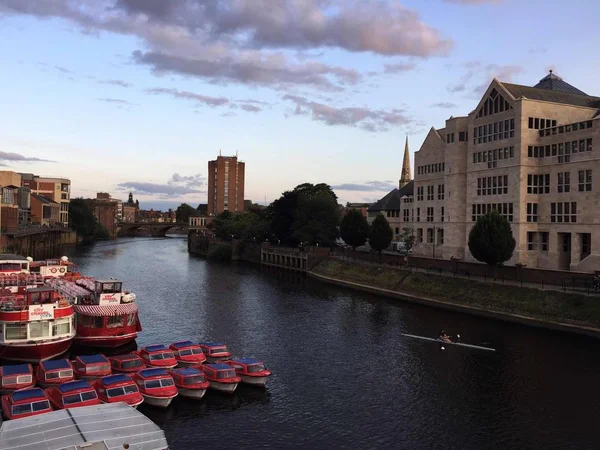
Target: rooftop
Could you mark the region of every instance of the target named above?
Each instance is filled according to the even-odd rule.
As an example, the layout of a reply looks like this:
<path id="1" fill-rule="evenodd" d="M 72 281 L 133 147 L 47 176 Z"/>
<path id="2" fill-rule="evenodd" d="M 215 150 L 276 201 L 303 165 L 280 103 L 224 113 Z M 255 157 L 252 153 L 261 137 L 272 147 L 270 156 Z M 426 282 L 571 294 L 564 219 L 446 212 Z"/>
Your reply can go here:
<path id="1" fill-rule="evenodd" d="M 407 196 L 412 196 L 414 193 L 414 181 L 412 180 L 400 189 L 395 188 L 389 193 L 381 199 L 375 203 L 371 205 L 368 209 L 369 212 L 373 212 L 389 210 L 399 210 L 401 207 L 401 198 Z"/>
<path id="2" fill-rule="evenodd" d="M 554 91 L 563 92 L 579 95 L 587 95 L 587 94 L 566 82 L 561 78 L 554 74 L 552 70 L 550 70 L 548 75 L 541 79 L 533 88 L 545 89 Z"/>

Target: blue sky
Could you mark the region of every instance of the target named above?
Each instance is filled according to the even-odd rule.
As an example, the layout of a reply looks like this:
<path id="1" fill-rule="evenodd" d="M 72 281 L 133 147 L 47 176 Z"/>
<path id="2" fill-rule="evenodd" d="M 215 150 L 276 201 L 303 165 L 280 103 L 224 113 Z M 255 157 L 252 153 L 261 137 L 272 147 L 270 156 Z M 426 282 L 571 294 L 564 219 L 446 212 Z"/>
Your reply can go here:
<path id="1" fill-rule="evenodd" d="M 600 95 L 593 79 L 598 72 L 596 19 L 600 13 L 600 4 L 591 1 L 505 0 L 220 0 L 137 0 L 0 0 L 0 44 L 2 100 L 0 111 L 0 161 L 6 169 L 70 177 L 74 196 L 92 197 L 100 190 L 124 199 L 131 189 L 144 207 L 165 208 L 185 201 L 194 204 L 205 202 L 207 161 L 219 154 L 238 154 L 246 163 L 246 199 L 268 203 L 301 182 L 325 182 L 333 186 L 341 201 L 374 201 L 386 193 L 399 179 L 405 137 L 408 133 L 411 151 L 417 151 L 431 125 L 439 128 L 450 115 L 465 115 L 476 106 L 480 93 L 493 78 L 532 86 L 551 68 L 570 83 L 591 95 Z"/>

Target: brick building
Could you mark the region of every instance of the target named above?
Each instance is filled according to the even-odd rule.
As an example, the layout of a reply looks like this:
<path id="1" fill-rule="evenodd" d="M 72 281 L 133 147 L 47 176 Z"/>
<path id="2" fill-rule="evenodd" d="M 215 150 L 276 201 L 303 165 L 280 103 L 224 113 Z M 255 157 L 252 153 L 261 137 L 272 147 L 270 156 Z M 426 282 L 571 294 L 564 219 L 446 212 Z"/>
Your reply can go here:
<path id="1" fill-rule="evenodd" d="M 245 172 L 245 163 L 238 160 L 237 156 L 223 156 L 219 155 L 216 160 L 208 161 L 208 215 L 213 216 L 222 213 L 223 211 L 238 212 L 244 212 L 244 194 Z"/>
<path id="2" fill-rule="evenodd" d="M 59 204 L 59 222 L 65 226 L 68 226 L 69 222 L 70 187 L 71 183 L 68 178 L 42 177 L 29 173 L 21 173 L 21 186 L 30 188 L 32 194 L 38 194 L 50 199 Z"/>
<path id="3" fill-rule="evenodd" d="M 134 223 L 138 220 L 139 208 L 139 201 L 133 201 L 133 195 L 130 191 L 128 201 L 122 204 L 122 221 L 126 223 Z"/>
<path id="4" fill-rule="evenodd" d="M 60 204 L 49 198 L 38 194 L 31 194 L 30 202 L 31 206 L 31 211 L 30 211 L 32 223 L 39 224 L 43 226 L 53 226 L 60 222 Z"/>

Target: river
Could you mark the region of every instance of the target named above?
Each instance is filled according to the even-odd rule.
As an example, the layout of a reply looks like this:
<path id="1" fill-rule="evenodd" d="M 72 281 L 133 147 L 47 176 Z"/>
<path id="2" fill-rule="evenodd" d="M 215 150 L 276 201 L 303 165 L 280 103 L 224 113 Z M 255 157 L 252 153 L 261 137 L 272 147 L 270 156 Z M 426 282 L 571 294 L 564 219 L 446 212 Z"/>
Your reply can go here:
<path id="1" fill-rule="evenodd" d="M 166 343 L 184 339 L 225 341 L 237 356 L 254 356 L 262 359 L 274 373 L 267 390 L 242 387 L 231 397 L 209 391 L 200 403 L 178 397 L 167 411 L 141 406 L 140 410 L 163 427 L 172 449 L 223 448 L 247 449 L 322 448 L 467 449 L 600 448 L 598 429 L 600 422 L 600 341 L 503 323 L 394 301 L 327 285 L 294 273 L 285 273 L 246 264 L 223 265 L 188 256 L 185 238 L 142 238 L 117 240 L 67 252 L 84 273 L 98 277 L 119 277 L 137 296 L 143 328 L 137 344 Z M 403 337 L 400 333 L 435 336 L 442 327 L 450 334 L 460 333 L 464 343 L 488 342 L 499 351 L 495 353 L 450 346 L 443 352 L 438 344 Z"/>

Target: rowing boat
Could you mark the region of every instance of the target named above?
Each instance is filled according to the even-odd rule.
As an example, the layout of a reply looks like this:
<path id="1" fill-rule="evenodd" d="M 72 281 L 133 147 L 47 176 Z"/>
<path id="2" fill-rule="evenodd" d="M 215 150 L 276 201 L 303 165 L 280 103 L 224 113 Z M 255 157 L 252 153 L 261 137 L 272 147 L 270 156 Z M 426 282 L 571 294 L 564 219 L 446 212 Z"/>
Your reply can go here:
<path id="1" fill-rule="evenodd" d="M 402 333 L 403 336 L 420 339 L 430 341 L 437 342 L 441 344 L 455 345 L 465 347 L 478 349 L 490 351 L 495 352 L 494 348 L 485 347 L 476 345 L 461 343 L 460 342 L 444 341 L 438 338 L 434 338 L 414 335 Z"/>

